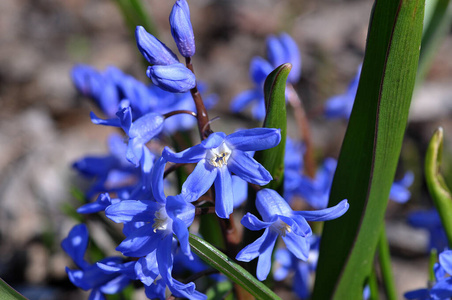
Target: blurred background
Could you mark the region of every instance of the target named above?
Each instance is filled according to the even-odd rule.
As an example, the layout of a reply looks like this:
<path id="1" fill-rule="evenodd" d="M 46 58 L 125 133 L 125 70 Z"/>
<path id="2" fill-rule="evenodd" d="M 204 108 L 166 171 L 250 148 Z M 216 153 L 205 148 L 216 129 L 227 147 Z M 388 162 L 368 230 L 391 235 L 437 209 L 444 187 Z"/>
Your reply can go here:
<path id="1" fill-rule="evenodd" d="M 90 182 L 80 179 L 71 167 L 72 162 L 86 154 L 106 154 L 106 138 L 111 130 L 90 123 L 89 112 L 95 109 L 93 103 L 78 94 L 71 82 L 70 71 L 75 63 L 89 64 L 101 70 L 112 64 L 148 83 L 143 60 L 114 0 L 1 0 L 0 8 L 0 277 L 31 299 L 80 299 L 80 294 L 87 295 L 72 286 L 66 277 L 65 266 L 71 265 L 70 259 L 60 248 L 60 242 L 76 222 L 63 211 L 80 205 L 71 193 L 74 188 L 83 189 Z M 339 120 L 327 120 L 319 113 L 324 102 L 331 96 L 344 92 L 363 59 L 372 1 L 318 0 L 255 0 L 229 1 L 189 0 L 197 47 L 194 63 L 197 78 L 207 83 L 209 92 L 218 94 L 219 102 L 211 114 L 222 118 L 212 125 L 215 131 L 228 125 L 227 133 L 240 126 L 247 127 L 247 123 L 230 115 L 229 104 L 234 95 L 253 86 L 248 74 L 249 62 L 254 55 L 265 56 L 265 38 L 270 34 L 289 33 L 299 45 L 303 61 L 302 79 L 295 87 L 302 97 L 309 118 L 318 163 L 328 156 L 337 158 L 347 122 Z M 443 126 L 445 130 L 444 171 L 450 184 L 452 165 L 451 153 L 452 145 L 452 37 L 449 30 L 447 37 L 443 40 L 425 81 L 415 92 L 398 174 L 399 179 L 407 169 L 415 173 L 411 200 L 405 204 L 390 203 L 387 219 L 396 280 L 401 295 L 404 291 L 427 286 L 427 256 L 428 232 L 408 226 L 405 217 L 414 210 L 429 208 L 431 202 L 425 190 L 422 167 L 427 142 L 436 127 Z M 171 48 L 175 49 L 169 29 L 168 16 L 174 1 L 144 0 L 145 6 L 157 28 L 159 38 Z M 291 119 L 289 134 L 295 137 L 299 134 Z"/>

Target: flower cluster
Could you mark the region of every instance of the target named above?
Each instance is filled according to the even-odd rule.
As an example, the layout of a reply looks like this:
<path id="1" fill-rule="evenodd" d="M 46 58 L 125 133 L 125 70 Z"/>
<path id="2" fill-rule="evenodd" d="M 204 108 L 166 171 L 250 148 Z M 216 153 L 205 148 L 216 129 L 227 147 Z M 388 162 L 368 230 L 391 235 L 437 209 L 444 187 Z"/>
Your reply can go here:
<path id="1" fill-rule="evenodd" d="M 179 281 L 174 274 L 180 261 L 192 261 L 189 268 L 200 270 L 205 268 L 192 253 L 189 238 L 194 223 L 203 225 L 196 216 L 206 213 L 215 213 L 223 227 L 234 222 L 233 213 L 247 197 L 248 186 L 257 190 L 255 205 L 262 219 L 247 212 L 240 223 L 250 230 L 265 230 L 262 236 L 242 249 L 230 250 L 231 259 L 249 261 L 258 258 L 257 278 L 264 281 L 272 265 L 272 252 L 280 235 L 293 259 L 307 261 L 313 236 L 309 222 L 330 220 L 342 216 L 349 207 L 347 199 L 328 209 L 326 199 L 335 165 L 328 168 L 327 180 L 306 178 L 303 174 L 303 144 L 288 139 L 286 151 L 286 170 L 284 198 L 274 190 L 263 187 L 273 179 L 269 171 L 254 158 L 254 153 L 276 147 L 281 141 L 281 130 L 277 128 L 262 128 L 244 129 L 228 134 L 205 129 L 210 125 L 206 110 L 215 102 L 213 97 L 203 100 L 198 91 L 203 92 L 203 87 L 197 82 L 190 60 L 195 53 L 195 43 L 187 0 L 176 0 L 170 15 L 171 32 L 179 52 L 186 60 L 183 65 L 172 50 L 140 26 L 135 30 L 138 49 L 150 64 L 146 73 L 153 84 L 146 84 L 112 66 L 101 72 L 85 65 L 76 65 L 71 73 L 74 83 L 81 94 L 94 100 L 104 117 L 91 112 L 91 121 L 97 125 L 115 127 L 123 134 L 113 134 L 109 140 L 109 154 L 102 156 L 89 156 L 76 161 L 72 166 L 83 176 L 93 179 L 93 183 L 86 193 L 87 203 L 77 209 L 80 214 L 104 213 L 107 218 L 122 225 L 123 239 L 116 248 L 123 257 L 109 257 L 90 265 L 83 257 L 88 247 L 88 228 L 85 224 L 76 225 L 62 243 L 62 247 L 71 257 L 78 269 L 67 269 L 70 281 L 84 290 L 91 290 L 91 299 L 103 299 L 104 295 L 119 292 L 132 281 L 140 281 L 148 298 L 165 299 L 167 289 L 176 297 L 192 299 L 206 299 L 205 295 L 197 291 L 194 282 Z M 292 84 L 300 79 L 301 59 L 295 41 L 286 34 L 278 36 L 269 37 L 267 44 L 269 62 L 259 58 L 254 59 L 252 75 L 259 82 L 254 92 L 261 97 L 263 81 L 273 68 L 288 61 L 294 65 L 288 81 Z M 302 193 L 300 189 L 307 191 L 303 195 L 316 211 L 296 211 L 289 205 L 291 198 Z M 174 135 L 183 132 L 188 140 L 192 139 L 188 131 L 197 123 L 202 140 L 197 144 L 178 144 Z M 180 171 L 179 186 L 171 195 L 165 188 L 169 181 L 165 178 L 175 170 Z M 313 188 L 319 180 L 323 182 L 317 189 L 322 196 L 318 198 Z M 252 99 L 248 98 L 236 105 L 243 107 Z M 265 109 L 259 113 L 265 116 Z M 222 234 L 228 234 L 227 227 Z M 172 139 L 172 147 L 167 146 Z"/>

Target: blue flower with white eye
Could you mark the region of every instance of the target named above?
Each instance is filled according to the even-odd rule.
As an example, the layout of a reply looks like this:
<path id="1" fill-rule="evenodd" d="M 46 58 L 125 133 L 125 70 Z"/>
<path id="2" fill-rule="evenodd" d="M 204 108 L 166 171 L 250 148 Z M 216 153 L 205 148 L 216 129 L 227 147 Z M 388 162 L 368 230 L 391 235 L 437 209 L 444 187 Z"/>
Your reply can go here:
<path id="1" fill-rule="evenodd" d="M 175 295 L 192 299 L 202 299 L 206 297 L 195 291 L 194 283 L 183 284 L 173 279 L 171 274 L 173 266 L 173 234 L 178 238 L 182 252 L 192 259 L 188 238 L 189 236 L 188 228 L 193 222 L 195 214 L 195 208 L 192 204 L 187 202 L 184 195 L 170 196 L 166 197 L 163 190 L 163 177 L 166 160 L 161 156 L 153 166 L 150 182 L 154 200 L 124 200 L 110 206 L 105 210 L 106 216 L 115 222 L 125 224 L 124 229 L 125 239 L 116 249 L 126 256 L 141 257 L 139 264 L 136 268 L 141 268 L 137 275 L 147 286 L 160 275 L 165 283 Z M 146 291 L 150 293 L 159 291 L 159 284 Z"/>
<path id="2" fill-rule="evenodd" d="M 346 92 L 332 97 L 327 100 L 324 105 L 324 114 L 326 118 L 333 119 L 338 119 L 340 118 L 349 120 L 358 88 L 358 86 L 361 73 L 361 66 L 359 66 L 358 70 L 355 76 L 351 82 L 350 82 Z"/>
<path id="3" fill-rule="evenodd" d="M 446 250 L 439 254 L 439 262 L 434 265 L 433 269 L 435 277 L 435 281 L 433 287 L 426 289 L 421 289 L 405 293 L 404 296 L 407 299 L 419 299 L 423 300 L 434 299 L 450 299 L 452 296 L 452 250 Z"/>
<path id="4" fill-rule="evenodd" d="M 249 151 L 257 151 L 271 148 L 279 144 L 281 137 L 279 129 L 263 128 L 254 128 L 256 129 L 241 130 L 227 136 L 223 133 L 213 133 L 206 139 L 197 145 L 178 153 L 174 153 L 168 148 L 164 149 L 162 155 L 166 160 L 176 163 L 197 163 L 195 169 L 188 177 L 182 187 L 182 194 L 186 195 L 190 202 L 194 201 L 208 191 L 212 184 L 215 184 L 216 197 L 215 198 L 215 210 L 217 215 L 221 218 L 228 218 L 233 211 L 234 202 L 233 197 L 231 172 L 248 182 L 260 185 L 264 185 L 271 181 L 272 177 L 268 171 L 248 154 Z"/>
<path id="5" fill-rule="evenodd" d="M 334 219 L 343 215 L 348 209 L 349 205 L 346 199 L 342 201 L 334 207 L 315 211 L 293 211 L 288 204 L 276 191 L 268 189 L 262 189 L 257 193 L 256 202 L 256 208 L 262 217 L 263 221 L 259 220 L 255 215 L 248 213 L 241 220 L 242 225 L 251 230 L 260 230 L 265 229 L 263 235 L 254 242 L 248 245 L 237 254 L 236 259 L 238 260 L 248 262 L 258 257 L 258 261 L 256 275 L 259 280 L 265 280 L 271 268 L 271 255 L 278 236 L 282 237 L 289 251 L 299 259 L 307 261 L 310 247 L 309 238 L 313 233 L 307 221 L 325 221 Z"/>
<path id="6" fill-rule="evenodd" d="M 114 294 L 125 288 L 129 283 L 131 279 L 134 280 L 133 269 L 134 262 L 124 263 L 122 258 L 118 257 L 109 257 L 102 260 L 96 264 L 90 264 L 83 258 L 87 248 L 88 242 L 88 231 L 86 225 L 80 224 L 73 227 L 68 236 L 62 241 L 61 245 L 63 249 L 73 260 L 79 269 L 73 270 L 66 268 L 70 281 L 78 287 L 84 290 L 91 290 L 90 299 L 105 299 L 104 294 Z M 111 267 L 115 267 L 117 271 L 105 272 L 98 264 Z"/>

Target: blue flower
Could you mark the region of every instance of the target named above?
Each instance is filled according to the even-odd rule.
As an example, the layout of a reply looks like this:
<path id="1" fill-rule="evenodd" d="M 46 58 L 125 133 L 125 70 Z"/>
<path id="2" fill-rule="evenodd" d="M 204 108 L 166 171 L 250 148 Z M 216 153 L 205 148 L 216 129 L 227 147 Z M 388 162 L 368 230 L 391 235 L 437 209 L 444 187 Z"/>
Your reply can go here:
<path id="1" fill-rule="evenodd" d="M 269 60 L 275 69 L 276 68 L 285 63 L 292 63 L 292 68 L 288 76 L 288 82 L 292 84 L 298 82 L 301 75 L 301 69 L 302 65 L 301 56 L 298 47 L 296 43 L 291 36 L 286 33 L 281 33 L 278 37 L 271 35 L 267 38 L 267 55 Z"/>
<path id="2" fill-rule="evenodd" d="M 122 258 L 116 257 L 111 257 L 103 259 L 97 264 L 90 264 L 83 258 L 87 248 L 88 242 L 88 231 L 85 224 L 80 224 L 73 227 L 68 236 L 62 241 L 61 245 L 64 250 L 73 260 L 80 269 L 74 270 L 66 268 L 70 281 L 78 287 L 84 290 L 91 290 L 90 299 L 105 299 L 104 294 L 114 294 L 125 288 L 129 283 L 131 279 L 135 279 L 131 270 L 133 267 L 133 262 L 123 264 Z M 116 268 L 116 271 L 106 272 L 97 265 L 100 264 L 112 267 L 122 265 L 122 267 Z"/>
<path id="3" fill-rule="evenodd" d="M 193 72 L 180 63 L 177 63 L 169 65 L 156 65 L 148 67 L 146 74 L 152 81 L 155 85 L 164 90 L 174 93 L 183 93 L 189 91 L 196 86 L 196 78 Z"/>
<path id="4" fill-rule="evenodd" d="M 361 72 L 361 66 L 359 66 L 358 70 L 355 76 L 351 82 L 350 82 L 346 92 L 342 94 L 334 96 L 325 101 L 324 108 L 324 113 L 327 118 L 334 119 L 341 118 L 345 119 L 349 119 L 353 106 L 356 94 L 358 88 L 359 80 Z"/>
<path id="5" fill-rule="evenodd" d="M 343 200 L 337 205 L 333 207 L 316 211 L 293 211 L 288 204 L 276 191 L 268 189 L 262 189 L 257 193 L 256 204 L 257 209 L 262 217 L 263 221 L 259 220 L 255 215 L 248 213 L 241 220 L 242 225 L 251 230 L 260 230 L 265 229 L 263 235 L 254 242 L 248 245 L 238 253 L 236 259 L 242 261 L 248 262 L 259 256 L 256 273 L 258 280 L 265 280 L 271 268 L 271 256 L 277 237 L 281 236 L 285 243 L 289 251 L 299 259 L 307 261 L 310 247 L 308 238 L 312 235 L 312 231 L 307 221 L 324 221 L 334 219 L 343 215 L 348 209 L 349 205 L 347 200 Z"/>
<path id="6" fill-rule="evenodd" d="M 448 243 L 446 234 L 439 215 L 436 209 L 432 209 L 424 211 L 416 211 L 409 214 L 408 219 L 408 223 L 412 226 L 416 228 L 422 228 L 427 229 L 430 235 L 428 249 L 432 249 L 434 248 L 440 251 L 447 248 Z"/>
<path id="7" fill-rule="evenodd" d="M 237 95 L 231 102 L 231 112 L 237 113 L 241 111 L 250 104 L 254 102 L 252 110 L 253 117 L 258 120 L 263 120 L 265 116 L 265 104 L 263 88 L 266 77 L 273 71 L 273 67 L 269 62 L 264 59 L 260 57 L 254 57 L 250 64 L 250 77 L 254 85 L 253 89 L 244 91 Z"/>
<path id="8" fill-rule="evenodd" d="M 404 203 L 408 201 L 410 199 L 411 195 L 410 191 L 408 189 L 412 184 L 414 180 L 414 176 L 413 172 L 406 172 L 404 176 L 401 180 L 397 181 L 394 182 L 391 187 L 390 192 L 389 198 L 394 201 L 400 203 Z"/>
<path id="9" fill-rule="evenodd" d="M 190 13 L 188 3 L 184 0 L 177 0 L 172 9 L 169 19 L 171 27 L 171 32 L 179 51 L 183 57 L 190 57 L 194 55 L 195 51 L 195 46 L 194 35 L 192 25 L 190 21 Z"/>
<path id="10" fill-rule="evenodd" d="M 103 112 L 109 117 L 113 117 L 118 109 L 118 104 L 121 99 L 114 83 L 109 76 L 100 73 L 90 66 L 79 64 L 74 66 L 71 72 L 72 81 L 73 81 L 76 88 L 85 96 L 93 99 Z"/>
<path id="11" fill-rule="evenodd" d="M 326 158 L 321 168 L 318 170 L 314 179 L 311 179 L 310 177 L 303 175 L 302 176 L 299 183 L 299 193 L 303 198 L 307 202 L 315 209 L 322 209 L 327 207 L 331 188 L 333 179 L 337 164 L 336 160 L 332 158 Z"/>
<path id="12" fill-rule="evenodd" d="M 260 128 L 241 130 L 227 136 L 223 133 L 213 133 L 205 140 L 200 144 L 187 149 L 179 153 L 174 153 L 166 147 L 161 155 L 167 160 L 176 163 L 198 163 L 194 170 L 188 177 L 182 187 L 182 194 L 187 195 L 189 201 L 191 202 L 196 200 L 205 193 L 215 183 L 216 194 L 215 203 L 216 214 L 221 218 L 228 218 L 233 210 L 233 198 L 231 173 L 233 173 L 246 181 L 254 184 L 263 185 L 267 184 L 272 178 L 268 171 L 247 153 L 249 151 L 255 151 L 267 149 L 275 146 L 279 144 L 281 138 L 279 129 Z"/>
<path id="13" fill-rule="evenodd" d="M 439 262 L 434 265 L 433 269 L 436 281 L 431 289 L 421 289 L 413 291 L 408 292 L 404 294 L 405 298 L 410 299 L 450 299 L 452 296 L 452 250 L 446 250 L 439 254 Z"/>

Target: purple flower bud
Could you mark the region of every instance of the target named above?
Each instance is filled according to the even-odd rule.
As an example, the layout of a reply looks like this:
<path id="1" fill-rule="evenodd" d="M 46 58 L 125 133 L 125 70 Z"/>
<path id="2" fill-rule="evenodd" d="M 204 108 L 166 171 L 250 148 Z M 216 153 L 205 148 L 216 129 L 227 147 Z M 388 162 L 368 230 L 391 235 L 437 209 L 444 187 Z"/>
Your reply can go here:
<path id="1" fill-rule="evenodd" d="M 148 68 L 146 74 L 152 81 L 155 85 L 166 91 L 176 93 L 181 93 L 186 92 L 195 87 L 196 83 L 196 78 L 194 74 L 190 70 L 180 63 L 164 66 L 156 65 Z"/>
<path id="2" fill-rule="evenodd" d="M 194 35 L 192 25 L 190 21 L 190 13 L 188 5 L 186 0 L 177 0 L 172 9 L 169 19 L 171 27 L 171 32 L 174 39 L 181 55 L 185 57 L 189 57 L 193 56 L 195 52 L 195 48 Z"/>
<path id="3" fill-rule="evenodd" d="M 179 61 L 176 55 L 164 44 L 152 35 L 147 32 L 142 26 L 137 26 L 135 33 L 138 48 L 144 57 L 148 60 L 150 64 L 155 65 L 168 65 L 178 63 Z"/>

